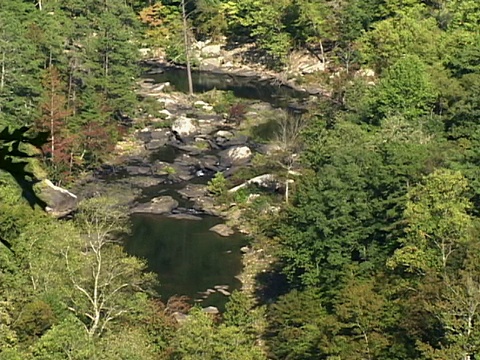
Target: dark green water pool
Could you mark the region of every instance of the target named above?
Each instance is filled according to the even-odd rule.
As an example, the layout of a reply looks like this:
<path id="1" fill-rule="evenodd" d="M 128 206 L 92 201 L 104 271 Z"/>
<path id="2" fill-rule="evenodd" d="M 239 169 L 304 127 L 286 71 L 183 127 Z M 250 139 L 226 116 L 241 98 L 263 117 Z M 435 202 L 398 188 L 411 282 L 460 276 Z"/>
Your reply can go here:
<path id="1" fill-rule="evenodd" d="M 132 232 L 126 243 L 126 249 L 128 253 L 144 258 L 148 261 L 149 270 L 158 274 L 160 282 L 158 290 L 165 302 L 171 295 L 186 295 L 197 300 L 203 298 L 199 293 L 218 286 L 228 286 L 228 292 L 240 288 L 241 284 L 235 277 L 242 269 L 240 248 L 247 243 L 243 235 L 237 234 L 227 238 L 212 232 L 208 229 L 222 221 L 218 217 L 205 216 L 200 220 L 185 220 L 173 219 L 163 216 L 142 214 L 132 215 Z M 202 306 L 215 306 L 222 310 L 228 297 L 216 291 L 201 302 Z"/>
<path id="2" fill-rule="evenodd" d="M 308 94 L 302 91 L 298 91 L 283 85 L 274 85 L 267 81 L 261 81 L 255 77 L 250 77 L 227 74 L 215 73 L 204 71 L 193 71 L 192 76 L 194 92 L 199 93 L 209 91 L 213 89 L 231 91 L 236 97 L 250 99 L 265 101 L 275 106 L 286 107 L 293 102 L 297 102 L 308 98 Z M 172 68 L 161 74 L 146 75 L 157 83 L 170 82 L 174 89 L 178 91 L 187 92 L 188 88 L 188 83 L 185 69 Z"/>

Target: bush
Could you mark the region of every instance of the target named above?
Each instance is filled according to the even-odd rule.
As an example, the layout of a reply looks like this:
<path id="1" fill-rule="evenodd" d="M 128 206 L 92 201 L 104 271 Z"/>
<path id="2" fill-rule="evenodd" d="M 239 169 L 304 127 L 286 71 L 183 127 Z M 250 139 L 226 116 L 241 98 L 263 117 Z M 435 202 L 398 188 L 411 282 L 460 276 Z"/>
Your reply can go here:
<path id="1" fill-rule="evenodd" d="M 227 200 L 228 190 L 227 185 L 227 181 L 224 176 L 222 172 L 217 172 L 212 180 L 209 181 L 207 189 L 218 201 L 222 202 Z"/>

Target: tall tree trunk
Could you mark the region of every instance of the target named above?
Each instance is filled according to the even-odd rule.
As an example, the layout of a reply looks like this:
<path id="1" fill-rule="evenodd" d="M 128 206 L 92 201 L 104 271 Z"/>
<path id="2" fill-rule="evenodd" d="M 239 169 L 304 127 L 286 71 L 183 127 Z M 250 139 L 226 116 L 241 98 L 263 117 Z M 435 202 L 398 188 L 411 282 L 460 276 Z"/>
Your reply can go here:
<path id="1" fill-rule="evenodd" d="M 185 4 L 185 0 L 182 0 L 181 6 L 182 6 L 183 27 L 184 37 L 184 42 L 186 58 L 187 76 L 188 79 L 189 95 L 193 95 L 193 85 L 191 69 L 190 58 L 190 49 L 188 35 L 187 18 Z"/>
<path id="2" fill-rule="evenodd" d="M 286 204 L 289 204 L 289 184 L 290 182 L 288 176 L 287 177 L 287 178 L 285 182 L 285 188 L 286 186 L 285 193 L 285 200 Z"/>
<path id="3" fill-rule="evenodd" d="M 0 84 L 0 90 L 1 92 L 4 88 L 5 84 L 5 62 L 6 58 L 5 51 L 3 51 L 2 54 L 2 63 L 1 67 Z"/>
<path id="4" fill-rule="evenodd" d="M 54 82 L 52 78 L 52 73 L 50 73 L 51 88 L 50 101 L 50 126 L 51 146 L 51 160 L 53 164 L 54 162 L 55 142 L 54 113 L 54 101 L 55 87 Z"/>
<path id="5" fill-rule="evenodd" d="M 324 49 L 323 44 L 324 43 L 320 40 L 319 42 L 321 54 L 322 63 L 325 65 L 326 61 Z"/>

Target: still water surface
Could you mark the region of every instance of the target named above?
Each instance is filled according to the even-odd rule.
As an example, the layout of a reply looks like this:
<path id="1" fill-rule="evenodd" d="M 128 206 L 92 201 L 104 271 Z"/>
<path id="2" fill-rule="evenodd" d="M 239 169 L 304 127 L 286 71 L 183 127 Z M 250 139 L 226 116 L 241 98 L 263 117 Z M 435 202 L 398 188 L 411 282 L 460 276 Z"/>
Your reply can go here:
<path id="1" fill-rule="evenodd" d="M 173 219 L 163 216 L 142 214 L 132 215 L 132 233 L 126 244 L 126 252 L 147 259 L 149 270 L 158 274 L 160 282 L 158 290 L 165 302 L 171 295 L 186 295 L 194 299 L 202 298 L 199 293 L 213 288 L 217 285 L 228 285 L 229 291 L 240 288 L 241 282 L 234 277 L 239 274 L 242 268 L 240 248 L 246 244 L 245 238 L 239 234 L 226 238 L 210 231 L 209 228 L 221 222 L 219 218 L 211 216 L 202 217 L 202 220 L 185 220 Z M 202 306 L 218 306 L 221 310 L 228 298 L 218 292 L 201 301 Z"/>

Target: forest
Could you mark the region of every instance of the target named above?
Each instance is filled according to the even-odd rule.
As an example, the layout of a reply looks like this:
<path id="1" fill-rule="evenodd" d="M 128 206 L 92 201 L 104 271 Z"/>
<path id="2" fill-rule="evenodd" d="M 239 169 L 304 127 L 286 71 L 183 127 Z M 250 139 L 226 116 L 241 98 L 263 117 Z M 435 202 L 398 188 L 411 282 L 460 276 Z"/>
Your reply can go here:
<path id="1" fill-rule="evenodd" d="M 331 360 L 480 360 L 480 3 L 476 0 L 77 0 L 0 0 L 0 129 L 21 129 L 21 138 L 0 132 L 0 360 L 118 359 Z M 118 141 L 132 134 L 131 122 L 151 111 L 137 91 L 137 80 L 142 73 L 140 48 L 162 48 L 170 62 L 185 63 L 184 33 L 193 41 L 222 39 L 229 44 L 253 44 L 269 70 L 280 72 L 288 68 L 295 51 L 310 51 L 324 66 L 324 70 L 296 80 L 321 85 L 328 95 L 319 98 L 303 116 L 303 128 L 286 140 L 278 159 L 258 157 L 257 166 L 268 167 L 292 183 L 287 202 L 266 195 L 244 208 L 244 220 L 251 227 L 251 247 L 260 247 L 275 260 L 265 273 L 257 274 L 257 290 L 253 293 L 234 291 L 223 314 L 212 317 L 181 298 L 161 299 L 153 289 L 158 280 L 150 273 L 144 260 L 126 254 L 117 235 L 127 230 L 128 212 L 111 198 L 98 197 L 82 201 L 73 220 L 55 220 L 25 196 L 25 178 L 47 177 L 66 187 L 107 161 Z M 225 195 L 225 179 L 217 175 L 210 187 L 217 200 L 229 204 L 232 200 Z M 189 312 L 186 321 L 179 323 L 172 314 Z M 187 19 L 182 18 L 182 4 L 187 8 Z M 272 206 L 278 211 L 259 211 Z"/>

